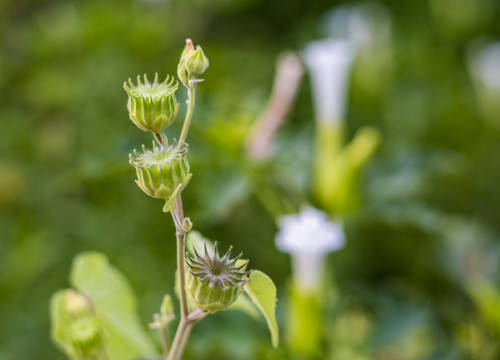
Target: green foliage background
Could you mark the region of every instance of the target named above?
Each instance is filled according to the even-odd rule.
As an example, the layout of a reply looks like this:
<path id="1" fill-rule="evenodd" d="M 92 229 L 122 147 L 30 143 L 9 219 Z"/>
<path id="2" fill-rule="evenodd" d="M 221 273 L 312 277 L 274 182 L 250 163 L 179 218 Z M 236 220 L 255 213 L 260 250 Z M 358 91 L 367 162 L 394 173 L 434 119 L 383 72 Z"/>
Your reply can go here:
<path id="1" fill-rule="evenodd" d="M 265 176 L 246 160 L 242 145 L 248 129 L 263 108 L 271 88 L 276 56 L 288 49 L 302 49 L 307 42 L 319 38 L 318 23 L 320 16 L 334 5 L 359 2 L 283 0 L 202 0 L 84 1 L 0 0 L 0 359 L 64 359 L 63 355 L 49 342 L 48 298 L 55 290 L 66 287 L 71 258 L 83 250 L 103 251 L 130 279 L 139 299 L 140 314 L 145 326 L 174 284 L 175 254 L 174 228 L 171 219 L 161 212 L 161 203 L 145 196 L 134 184 L 134 171 L 128 164 L 128 152 L 151 140 L 128 120 L 123 80 L 144 73 L 173 74 L 186 36 L 202 45 L 211 63 L 201 86 L 189 141 L 193 179 L 185 191 L 185 211 L 199 231 L 225 248 L 231 244 L 276 281 L 281 300 L 285 298 L 290 269 L 288 256 L 274 249 L 275 221 L 253 195 L 256 188 L 285 178 L 307 183 L 310 168 L 313 116 L 308 83 L 305 78 L 291 117 L 279 134 L 279 152 L 268 173 L 279 177 Z M 362 125 L 373 125 L 383 134 L 383 144 L 364 174 L 361 188 L 365 206 L 346 218 L 347 246 L 330 258 L 329 273 L 341 298 L 335 321 L 328 325 L 332 343 L 342 348 L 342 332 L 359 330 L 348 309 L 360 309 L 372 332 L 367 346 L 374 358 L 387 359 L 496 359 L 500 353 L 496 340 L 500 334 L 498 297 L 488 296 L 498 291 L 500 216 L 500 131 L 482 116 L 465 60 L 469 43 L 484 34 L 500 38 L 500 4 L 494 0 L 382 1 L 393 14 L 393 66 L 376 92 L 367 91 L 358 65 L 354 69 L 347 116 L 350 135 Z M 272 351 L 265 324 L 231 311 L 203 321 L 194 331 L 187 357 L 194 359 L 285 358 L 284 350 Z M 284 322 L 284 299 L 277 309 L 282 327 Z M 488 283 L 489 292 L 477 284 L 476 275 Z M 167 133 L 178 135 L 179 119 Z M 355 359 L 354 355 L 331 355 L 343 359 Z"/>

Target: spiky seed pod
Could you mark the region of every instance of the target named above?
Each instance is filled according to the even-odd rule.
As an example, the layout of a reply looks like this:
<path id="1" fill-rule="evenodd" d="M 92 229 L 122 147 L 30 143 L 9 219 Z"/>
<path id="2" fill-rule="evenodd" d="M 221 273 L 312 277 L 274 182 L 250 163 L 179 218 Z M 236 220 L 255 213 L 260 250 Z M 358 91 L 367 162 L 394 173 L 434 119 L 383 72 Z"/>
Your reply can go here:
<path id="1" fill-rule="evenodd" d="M 178 88 L 178 83 L 174 83 L 174 78 L 167 77 L 164 82 L 158 83 L 158 75 L 156 72 L 154 82 L 150 83 L 146 75 L 144 75 L 144 84 L 141 80 L 140 76 L 137 77 L 137 85 L 134 85 L 130 79 L 124 83 L 124 88 L 129 96 L 127 107 L 129 111 L 130 118 L 136 126 L 145 131 L 150 131 L 154 133 L 158 133 L 173 122 L 177 114 L 179 108 L 179 104 L 176 99 L 175 93 Z"/>
<path id="2" fill-rule="evenodd" d="M 68 324 L 68 332 L 75 352 L 81 355 L 88 357 L 95 355 L 102 347 L 101 325 L 98 319 L 92 316 L 86 316 L 75 320 Z"/>
<path id="3" fill-rule="evenodd" d="M 175 197 L 187 184 L 192 176 L 187 158 L 187 144 L 179 149 L 175 143 L 170 146 L 168 146 L 166 137 L 161 133 L 162 140 L 162 145 L 157 145 L 154 141 L 152 150 L 146 149 L 144 145 L 141 152 L 134 151 L 130 156 L 130 164 L 136 168 L 137 177 L 136 184 L 148 195 L 160 199 L 164 199 L 166 203 L 163 209 L 166 213 L 171 210 L 174 202 Z"/>
<path id="4" fill-rule="evenodd" d="M 215 242 L 214 255 L 210 256 L 205 245 L 205 252 L 204 256 L 200 256 L 194 248 L 195 255 L 194 258 L 187 254 L 187 261 L 188 269 L 186 287 L 193 300 L 201 310 L 212 313 L 226 309 L 236 300 L 243 290 L 243 286 L 248 279 L 249 271 L 245 271 L 248 261 L 237 263 L 242 254 L 231 260 L 230 255 L 232 247 L 229 248 L 225 255 L 221 258 L 218 253 L 217 243 Z"/>

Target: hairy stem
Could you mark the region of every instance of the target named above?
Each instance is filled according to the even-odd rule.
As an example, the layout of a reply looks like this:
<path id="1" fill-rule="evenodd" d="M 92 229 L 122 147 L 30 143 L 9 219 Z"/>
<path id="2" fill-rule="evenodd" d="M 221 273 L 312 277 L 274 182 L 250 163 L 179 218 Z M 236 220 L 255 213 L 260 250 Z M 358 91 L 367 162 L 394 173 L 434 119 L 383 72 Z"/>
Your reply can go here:
<path id="1" fill-rule="evenodd" d="M 181 133 L 179 140 L 178 146 L 179 148 L 184 144 L 189 128 L 195 103 L 195 91 L 196 83 L 192 81 L 191 87 L 188 88 L 188 89 L 187 111 L 186 115 Z"/>
<path id="2" fill-rule="evenodd" d="M 192 329 L 192 323 L 190 323 L 186 328 L 182 335 L 181 339 L 180 340 L 179 349 L 180 349 L 176 358 L 174 359 L 176 360 L 180 360 L 183 352 L 184 347 L 185 348 L 187 341 Z"/>
<path id="3" fill-rule="evenodd" d="M 165 358 L 167 356 L 169 351 L 168 336 L 166 327 L 161 327 L 157 329 L 160 333 L 161 340 L 162 344 L 162 348 L 164 353 Z"/>
<path id="4" fill-rule="evenodd" d="M 177 261 L 179 288 L 180 298 L 181 312 L 182 318 L 186 317 L 189 313 L 185 283 L 185 232 L 182 226 L 184 219 L 182 203 L 182 199 L 180 194 L 178 194 L 175 199 L 175 205 L 174 210 L 177 214 L 177 219 L 180 223 L 180 225 L 177 229 L 176 235 L 177 237 Z"/>
<path id="5" fill-rule="evenodd" d="M 187 318 L 182 318 L 177 329 L 171 348 L 166 360 L 176 360 L 180 358 L 184 349 L 186 333 L 189 333 L 189 330 L 192 324 Z"/>
<path id="6" fill-rule="evenodd" d="M 191 330 L 193 324 L 199 321 L 205 317 L 208 314 L 199 309 L 197 309 L 190 313 L 186 316 L 182 317 L 176 332 L 175 337 L 173 341 L 171 349 L 165 360 L 177 360 L 181 358 L 184 349 Z"/>

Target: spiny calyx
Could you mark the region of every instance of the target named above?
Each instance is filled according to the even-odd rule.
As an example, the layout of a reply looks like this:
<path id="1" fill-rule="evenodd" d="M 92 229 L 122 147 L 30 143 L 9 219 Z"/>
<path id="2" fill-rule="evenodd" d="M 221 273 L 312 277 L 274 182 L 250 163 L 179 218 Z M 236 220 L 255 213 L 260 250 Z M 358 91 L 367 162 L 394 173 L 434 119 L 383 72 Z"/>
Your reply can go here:
<path id="1" fill-rule="evenodd" d="M 141 152 L 134 151 L 130 156 L 130 164 L 136 168 L 137 177 L 136 184 L 148 195 L 160 199 L 164 199 L 166 202 L 164 209 L 165 212 L 171 211 L 175 197 L 187 184 L 192 176 L 187 158 L 187 145 L 179 148 L 174 143 L 168 147 L 166 135 L 160 133 L 161 141 L 160 145 L 153 143 L 152 150 L 146 149 L 144 145 Z"/>
<path id="2" fill-rule="evenodd" d="M 230 260 L 231 246 L 224 256 L 220 257 L 218 253 L 217 243 L 215 243 L 213 256 L 210 256 L 205 243 L 205 252 L 204 256 L 200 256 L 198 252 L 194 249 L 195 257 L 188 255 L 186 260 L 189 270 L 187 276 L 187 281 L 186 286 L 189 293 L 198 307 L 204 311 L 213 312 L 224 310 L 232 304 L 236 300 L 243 290 L 243 286 L 248 280 L 249 271 L 245 271 L 248 261 L 246 260 L 240 260 L 241 254 Z"/>
<path id="3" fill-rule="evenodd" d="M 178 88 L 178 83 L 174 83 L 174 78 L 167 76 L 164 82 L 158 82 L 158 74 L 155 74 L 154 82 L 150 83 L 146 75 L 144 75 L 144 82 L 142 82 L 140 76 L 137 77 L 137 86 L 130 79 L 124 83 L 124 89 L 129 96 L 127 107 L 129 111 L 130 118 L 136 126 L 145 131 L 150 131 L 154 133 L 158 133 L 173 122 L 177 114 L 179 108 L 179 104 L 176 99 L 175 93 Z"/>

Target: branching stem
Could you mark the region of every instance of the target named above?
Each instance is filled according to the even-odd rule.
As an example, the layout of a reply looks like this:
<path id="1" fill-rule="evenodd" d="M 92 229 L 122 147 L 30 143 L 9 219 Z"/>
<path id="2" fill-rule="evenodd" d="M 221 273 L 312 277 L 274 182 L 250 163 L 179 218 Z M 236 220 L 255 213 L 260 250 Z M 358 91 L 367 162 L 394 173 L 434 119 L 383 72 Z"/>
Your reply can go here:
<path id="1" fill-rule="evenodd" d="M 171 213 L 176 227 L 177 249 L 177 263 L 178 275 L 179 293 L 181 312 L 180 321 L 170 350 L 165 360 L 178 360 L 182 355 L 188 337 L 191 330 L 192 324 L 202 319 L 207 314 L 198 309 L 190 313 L 188 308 L 186 287 L 185 262 L 185 247 L 186 231 L 183 226 L 184 220 L 183 206 L 181 194 L 178 194 L 175 199 L 174 207 Z M 187 111 L 178 145 L 179 149 L 184 145 L 189 128 L 193 112 L 195 99 L 195 83 L 194 81 L 188 89 Z"/>

